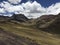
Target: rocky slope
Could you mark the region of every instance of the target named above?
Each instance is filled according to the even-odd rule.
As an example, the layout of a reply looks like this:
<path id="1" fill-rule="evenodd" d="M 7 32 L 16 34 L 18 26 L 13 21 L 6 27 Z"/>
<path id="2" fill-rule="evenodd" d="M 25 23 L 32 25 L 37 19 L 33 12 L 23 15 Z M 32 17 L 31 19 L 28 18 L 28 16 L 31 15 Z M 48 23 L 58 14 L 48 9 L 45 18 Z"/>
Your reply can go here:
<path id="1" fill-rule="evenodd" d="M 37 19 L 36 23 L 37 27 L 47 32 L 51 32 L 54 33 L 52 32 L 59 33 L 60 33 L 60 14 L 56 15 L 44 15 Z"/>
<path id="2" fill-rule="evenodd" d="M 11 19 L 17 21 L 21 22 L 25 22 L 29 20 L 28 19 L 25 15 L 24 17 L 24 14 L 15 14 L 11 16 Z"/>

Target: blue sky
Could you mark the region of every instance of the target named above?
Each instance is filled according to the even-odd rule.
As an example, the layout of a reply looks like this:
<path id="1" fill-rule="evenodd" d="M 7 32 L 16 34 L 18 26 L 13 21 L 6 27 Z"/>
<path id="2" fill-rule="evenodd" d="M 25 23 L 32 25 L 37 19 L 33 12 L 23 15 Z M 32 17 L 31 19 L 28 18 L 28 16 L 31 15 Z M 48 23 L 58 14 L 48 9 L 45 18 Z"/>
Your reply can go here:
<path id="1" fill-rule="evenodd" d="M 36 1 L 42 5 L 44 7 L 49 7 L 49 6 L 58 2 L 60 2 L 60 0 L 35 0 Z M 21 4 L 23 2 L 27 2 L 27 0 L 22 0 Z M 4 1 L 8 1 L 6 0 L 0 0 L 0 2 Z M 34 0 L 30 0 L 33 1 L 34 1 Z"/>
<path id="2" fill-rule="evenodd" d="M 60 2 L 60 0 L 36 0 L 40 3 L 41 3 L 42 6 L 47 7 L 58 2 Z"/>

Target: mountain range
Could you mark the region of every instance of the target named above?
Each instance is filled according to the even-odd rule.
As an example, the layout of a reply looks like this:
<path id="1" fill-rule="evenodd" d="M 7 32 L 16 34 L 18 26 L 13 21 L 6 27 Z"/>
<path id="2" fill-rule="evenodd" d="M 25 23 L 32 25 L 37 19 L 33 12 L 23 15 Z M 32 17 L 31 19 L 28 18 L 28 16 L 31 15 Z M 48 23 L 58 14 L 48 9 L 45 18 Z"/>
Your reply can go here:
<path id="1" fill-rule="evenodd" d="M 60 45 L 60 13 L 56 15 L 51 15 L 53 14 L 49 15 L 43 15 L 35 19 L 29 19 L 23 14 L 13 14 L 11 17 L 0 15 L 0 45 Z"/>

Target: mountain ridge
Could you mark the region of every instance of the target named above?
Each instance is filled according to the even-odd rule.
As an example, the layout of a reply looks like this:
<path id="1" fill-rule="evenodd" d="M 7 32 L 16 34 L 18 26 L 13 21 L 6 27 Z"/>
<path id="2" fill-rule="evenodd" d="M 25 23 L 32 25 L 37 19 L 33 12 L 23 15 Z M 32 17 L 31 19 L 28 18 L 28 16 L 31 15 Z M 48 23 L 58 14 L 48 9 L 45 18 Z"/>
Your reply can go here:
<path id="1" fill-rule="evenodd" d="M 59 32 L 60 28 L 60 14 L 56 15 L 44 15 L 36 19 L 28 19 L 22 14 L 21 16 L 23 17 L 21 19 L 20 14 L 16 15 L 18 14 L 13 14 L 17 16 L 8 17 L 2 16 L 0 18 L 0 45 L 60 45 L 60 30 Z M 22 15 L 23 15 L 24 16 L 22 16 Z M 12 17 L 13 17 L 13 18 L 12 19 Z M 18 21 L 18 19 L 19 19 L 19 20 Z M 22 20 L 22 21 L 21 22 L 21 20 Z"/>

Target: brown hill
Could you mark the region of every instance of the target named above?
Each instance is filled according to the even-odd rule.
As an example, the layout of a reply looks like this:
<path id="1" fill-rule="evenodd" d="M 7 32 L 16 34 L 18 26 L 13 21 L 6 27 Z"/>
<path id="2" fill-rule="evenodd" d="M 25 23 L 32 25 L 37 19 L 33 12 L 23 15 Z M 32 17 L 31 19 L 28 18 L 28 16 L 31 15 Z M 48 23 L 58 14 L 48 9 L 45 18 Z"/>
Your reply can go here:
<path id="1" fill-rule="evenodd" d="M 43 30 L 47 32 L 51 32 L 54 33 L 52 32 L 56 33 L 60 33 L 60 14 L 56 15 L 44 15 L 37 19 L 36 23 L 36 27 Z"/>

